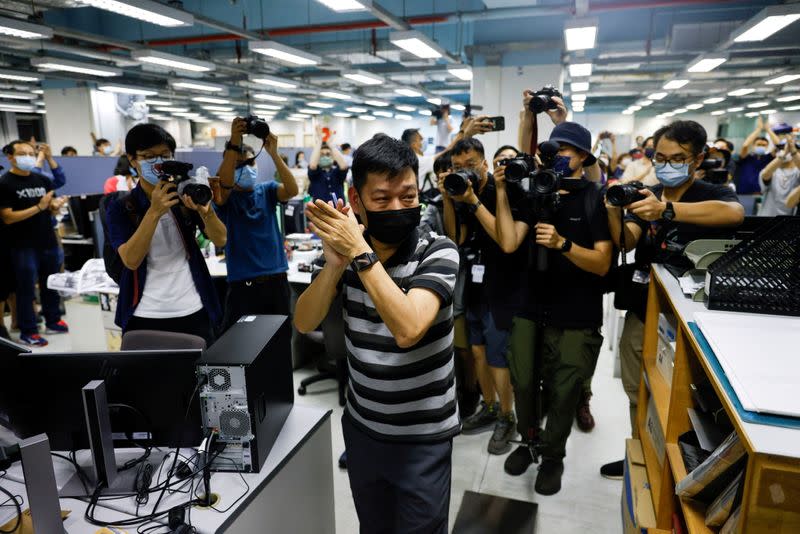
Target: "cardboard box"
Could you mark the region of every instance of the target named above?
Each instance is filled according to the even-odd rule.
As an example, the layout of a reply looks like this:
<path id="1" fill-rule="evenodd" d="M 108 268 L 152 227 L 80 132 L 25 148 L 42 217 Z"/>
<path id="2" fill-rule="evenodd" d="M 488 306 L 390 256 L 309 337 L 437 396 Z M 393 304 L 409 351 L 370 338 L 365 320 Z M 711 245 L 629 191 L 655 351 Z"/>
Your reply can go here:
<path id="1" fill-rule="evenodd" d="M 647 534 L 648 529 L 655 528 L 656 522 L 651 493 L 640 440 L 628 439 L 626 443 L 626 456 L 624 464 L 624 473 L 621 508 L 622 512 L 623 534 Z"/>
<path id="2" fill-rule="evenodd" d="M 651 395 L 648 404 L 647 416 L 645 422 L 645 429 L 654 448 L 660 465 L 663 466 L 665 457 L 665 436 L 658 417 L 654 398 Z"/>
<path id="3" fill-rule="evenodd" d="M 671 386 L 674 366 L 676 346 L 676 342 L 671 342 L 664 338 L 659 331 L 658 340 L 656 359 L 656 366 L 670 388 Z"/>

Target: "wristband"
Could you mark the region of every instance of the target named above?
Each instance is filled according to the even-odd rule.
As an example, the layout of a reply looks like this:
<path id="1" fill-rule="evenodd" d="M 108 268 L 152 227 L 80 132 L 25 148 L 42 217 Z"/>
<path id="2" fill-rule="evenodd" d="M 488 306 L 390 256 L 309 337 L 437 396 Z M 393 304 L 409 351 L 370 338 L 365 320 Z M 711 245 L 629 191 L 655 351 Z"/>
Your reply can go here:
<path id="1" fill-rule="evenodd" d="M 226 151 L 231 150 L 237 152 L 241 152 L 241 147 L 240 145 L 236 145 L 232 143 L 228 140 L 225 145 L 225 149 Z"/>

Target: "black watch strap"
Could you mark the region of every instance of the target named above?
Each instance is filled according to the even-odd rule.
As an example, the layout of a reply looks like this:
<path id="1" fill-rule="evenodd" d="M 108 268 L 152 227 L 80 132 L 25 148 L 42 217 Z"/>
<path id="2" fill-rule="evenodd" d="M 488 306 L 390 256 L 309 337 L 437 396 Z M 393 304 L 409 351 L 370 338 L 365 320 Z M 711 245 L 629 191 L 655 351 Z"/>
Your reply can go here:
<path id="1" fill-rule="evenodd" d="M 563 244 L 560 249 L 561 253 L 566 253 L 570 251 L 572 247 L 573 243 L 570 239 L 565 239 L 564 243 Z"/>
<path id="2" fill-rule="evenodd" d="M 365 252 L 355 257 L 351 263 L 352 267 L 355 272 L 360 272 L 366 270 L 379 261 L 377 254 L 373 252 Z"/>
<path id="3" fill-rule="evenodd" d="M 672 221 L 675 217 L 675 213 L 673 204 L 670 200 L 666 203 L 666 207 L 662 215 L 662 219 L 666 221 Z"/>
<path id="4" fill-rule="evenodd" d="M 474 215 L 482 204 L 480 200 L 478 200 L 477 203 L 473 204 L 468 204 L 468 209 L 470 213 Z"/>
<path id="5" fill-rule="evenodd" d="M 231 150 L 237 152 L 241 152 L 241 147 L 240 145 L 236 145 L 232 143 L 228 140 L 225 145 L 225 150 Z"/>

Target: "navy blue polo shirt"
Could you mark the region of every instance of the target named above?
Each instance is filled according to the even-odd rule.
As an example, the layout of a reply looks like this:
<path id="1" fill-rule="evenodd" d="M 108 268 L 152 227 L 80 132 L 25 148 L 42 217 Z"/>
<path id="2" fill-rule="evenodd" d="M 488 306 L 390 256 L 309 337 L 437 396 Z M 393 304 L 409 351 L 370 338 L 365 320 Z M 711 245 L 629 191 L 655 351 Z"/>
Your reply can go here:
<path id="1" fill-rule="evenodd" d="M 309 187 L 309 195 L 315 200 L 320 199 L 327 202 L 333 200 L 332 196 L 335 192 L 336 197 L 346 202 L 343 185 L 347 176 L 347 169 L 343 170 L 335 165 L 327 169 L 319 167 L 314 170 L 308 169 Z"/>

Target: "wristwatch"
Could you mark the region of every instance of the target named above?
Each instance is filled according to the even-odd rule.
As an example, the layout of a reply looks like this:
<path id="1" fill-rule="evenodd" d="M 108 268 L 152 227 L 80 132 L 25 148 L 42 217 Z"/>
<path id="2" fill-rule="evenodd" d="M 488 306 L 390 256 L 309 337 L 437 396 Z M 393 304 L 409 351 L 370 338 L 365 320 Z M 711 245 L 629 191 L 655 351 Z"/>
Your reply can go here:
<path id="1" fill-rule="evenodd" d="M 237 152 L 241 152 L 241 147 L 240 145 L 236 145 L 232 143 L 228 140 L 225 145 L 225 149 L 226 151 L 231 150 Z"/>
<path id="2" fill-rule="evenodd" d="M 470 213 L 470 214 L 474 215 L 482 204 L 480 200 L 478 200 L 477 203 L 473 204 L 468 204 L 467 207 Z"/>
<path id="3" fill-rule="evenodd" d="M 569 252 L 571 250 L 573 243 L 570 239 L 565 239 L 565 240 L 560 249 L 560 252 L 565 253 Z"/>
<path id="4" fill-rule="evenodd" d="M 675 213 L 673 204 L 670 200 L 666 203 L 666 207 L 662 214 L 662 219 L 666 221 L 672 221 L 675 217 Z"/>
<path id="5" fill-rule="evenodd" d="M 351 263 L 352 268 L 356 272 L 361 272 L 369 268 L 380 261 L 376 253 L 372 252 L 365 252 L 355 257 Z"/>

